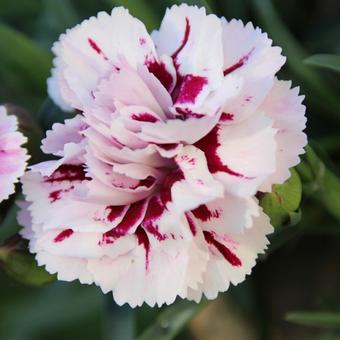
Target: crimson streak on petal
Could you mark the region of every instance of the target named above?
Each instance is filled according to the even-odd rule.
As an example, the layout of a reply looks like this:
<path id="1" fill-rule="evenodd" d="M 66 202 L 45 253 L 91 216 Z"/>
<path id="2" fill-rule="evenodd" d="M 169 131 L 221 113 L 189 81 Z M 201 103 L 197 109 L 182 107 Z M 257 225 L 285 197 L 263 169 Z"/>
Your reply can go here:
<path id="1" fill-rule="evenodd" d="M 205 222 L 211 219 L 212 218 L 219 218 L 220 214 L 220 213 L 218 210 L 210 211 L 204 203 L 203 205 L 201 205 L 195 209 L 191 211 L 195 217 L 199 219 L 204 222 Z"/>
<path id="2" fill-rule="evenodd" d="M 168 70 L 167 70 L 165 65 L 164 62 L 159 62 L 155 60 L 149 61 L 151 60 L 146 60 L 145 64 L 149 71 L 151 73 L 158 79 L 168 92 L 169 91 L 170 91 L 173 85 L 174 80 L 172 76 Z"/>
<path id="3" fill-rule="evenodd" d="M 172 201 L 172 196 L 171 191 L 172 187 L 175 183 L 184 179 L 184 175 L 182 171 L 178 170 L 179 171 L 170 174 L 165 178 L 161 192 L 161 200 L 163 203 L 165 207 L 168 202 Z"/>
<path id="4" fill-rule="evenodd" d="M 61 242 L 70 237 L 74 232 L 72 229 L 66 229 L 61 232 L 54 238 L 54 242 L 59 243 L 57 242 Z"/>
<path id="5" fill-rule="evenodd" d="M 123 214 L 125 210 L 126 206 L 107 206 L 105 210 L 108 211 L 107 220 L 112 223 L 113 222 Z"/>
<path id="6" fill-rule="evenodd" d="M 64 164 L 59 167 L 49 176 L 44 178 L 44 182 L 48 183 L 52 183 L 66 181 L 78 181 L 91 180 L 91 178 L 87 177 L 83 165 Z"/>
<path id="7" fill-rule="evenodd" d="M 107 56 L 105 55 L 101 49 L 93 39 L 89 38 L 88 37 L 88 42 L 91 48 L 98 54 L 104 58 L 104 60 L 108 60 Z"/>
<path id="8" fill-rule="evenodd" d="M 178 55 L 185 46 L 187 43 L 189 38 L 190 32 L 191 27 L 190 24 L 188 17 L 185 18 L 186 23 L 184 35 L 180 46 L 177 49 L 171 56 L 174 60 L 178 58 L 177 57 Z"/>
<path id="9" fill-rule="evenodd" d="M 203 231 L 204 237 L 207 243 L 215 246 L 217 249 L 228 262 L 233 266 L 234 266 L 238 267 L 242 265 L 242 263 L 240 259 L 227 247 L 215 239 L 213 233 L 208 231 Z"/>
<path id="10" fill-rule="evenodd" d="M 222 171 L 234 176 L 244 178 L 250 178 L 243 175 L 230 169 L 227 165 L 223 164 L 220 158 L 217 153 L 217 148 L 221 145 L 218 140 L 220 126 L 216 125 L 208 134 L 201 139 L 195 143 L 195 146 L 200 149 L 204 152 L 207 160 L 208 166 L 210 172 L 214 173 Z"/>
<path id="11" fill-rule="evenodd" d="M 253 47 L 246 55 L 241 58 L 238 62 L 231 66 L 225 69 L 223 73 L 224 75 L 225 76 L 233 72 L 243 66 L 248 60 L 250 56 L 253 52 L 255 48 Z"/>
<path id="12" fill-rule="evenodd" d="M 145 200 L 142 200 L 132 204 L 125 215 L 123 219 L 117 226 L 103 234 L 102 242 L 106 244 L 112 243 L 118 238 L 127 235 L 131 228 L 133 228 L 138 222 L 138 221 L 142 219 L 145 211 L 145 204 L 146 204 Z"/>
<path id="13" fill-rule="evenodd" d="M 161 234 L 158 229 L 157 222 L 157 221 L 163 213 L 165 209 L 165 207 L 162 202 L 160 198 L 157 196 L 153 196 L 150 200 L 148 204 L 148 206 L 142 225 L 143 228 L 155 237 L 158 241 L 162 241 L 166 239 L 166 235 Z"/>
<path id="14" fill-rule="evenodd" d="M 144 229 L 140 227 L 138 227 L 135 233 L 136 236 L 138 241 L 138 244 L 143 246 L 145 250 L 145 267 L 146 271 L 148 270 L 149 266 L 149 262 L 150 246 L 150 242 L 146 233 Z"/>

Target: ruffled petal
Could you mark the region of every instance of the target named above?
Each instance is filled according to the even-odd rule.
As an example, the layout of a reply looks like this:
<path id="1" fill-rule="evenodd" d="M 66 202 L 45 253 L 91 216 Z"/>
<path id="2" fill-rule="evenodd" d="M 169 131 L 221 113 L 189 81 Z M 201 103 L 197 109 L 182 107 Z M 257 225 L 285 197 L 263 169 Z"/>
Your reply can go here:
<path id="1" fill-rule="evenodd" d="M 17 117 L 11 115 L 7 115 L 6 107 L 0 105 L 0 202 L 5 199 L 6 199 L 14 192 L 15 188 L 14 184 L 18 181 L 18 178 L 23 174 L 26 167 L 28 158 L 27 151 L 22 146 L 27 140 L 21 133 L 17 131 L 18 127 Z"/>
<path id="2" fill-rule="evenodd" d="M 275 137 L 277 145 L 276 158 L 276 170 L 260 187 L 260 191 L 271 191 L 272 184 L 280 184 L 286 181 L 290 176 L 289 168 L 297 165 L 300 161 L 299 155 L 305 152 L 303 148 L 307 143 L 307 136 L 303 131 L 306 126 L 305 107 L 302 103 L 304 97 L 299 95 L 299 89 L 295 88 L 291 89 L 291 82 L 285 81 L 280 81 L 276 79 L 273 87 L 265 101 L 261 106 L 259 110 L 274 121 L 273 127 L 278 130 Z"/>
<path id="3" fill-rule="evenodd" d="M 232 19 L 229 23 L 223 18 L 221 19 L 223 29 L 222 33 L 224 60 L 224 64 L 223 68 L 225 77 L 238 76 L 243 80 L 241 89 L 238 96 L 226 101 L 222 111 L 233 115 L 233 122 L 245 119 L 255 111 L 263 101 L 272 87 L 275 75 L 284 63 L 286 58 L 281 55 L 281 48 L 272 46 L 272 41 L 268 38 L 267 34 L 263 33 L 258 27 L 254 28 L 253 24 L 249 22 L 245 25 L 239 20 Z"/>
<path id="4" fill-rule="evenodd" d="M 100 79 L 104 77 L 113 69 L 118 69 L 122 59 L 136 69 L 138 63 L 143 64 L 145 59 L 149 55 L 155 55 L 153 43 L 143 24 L 137 19 L 132 17 L 127 10 L 121 7 L 113 9 L 110 15 L 104 12 L 98 13 L 97 17 L 92 17 L 63 34 L 53 48 L 56 57 L 54 61 L 55 71 L 52 71 L 52 78 L 49 82 L 49 93 L 52 94 L 52 99 L 56 99 L 56 104 L 63 103 L 62 108 L 70 107 L 81 110 L 93 102 L 92 92 L 96 87 Z M 55 91 L 56 86 L 61 91 Z"/>
<path id="5" fill-rule="evenodd" d="M 199 300 L 203 293 L 208 299 L 212 299 L 216 298 L 219 292 L 223 292 L 228 289 L 230 284 L 237 285 L 245 279 L 245 276 L 250 274 L 252 268 L 256 263 L 257 254 L 263 254 L 269 242 L 266 236 L 274 231 L 268 218 L 262 211 L 259 216 L 254 218 L 252 227 L 248 229 L 242 234 L 224 233 L 226 234 L 218 234 L 214 232 L 204 232 L 204 236 L 209 248 L 210 257 L 203 278 L 203 284 L 196 290 L 189 291 L 188 299 Z"/>

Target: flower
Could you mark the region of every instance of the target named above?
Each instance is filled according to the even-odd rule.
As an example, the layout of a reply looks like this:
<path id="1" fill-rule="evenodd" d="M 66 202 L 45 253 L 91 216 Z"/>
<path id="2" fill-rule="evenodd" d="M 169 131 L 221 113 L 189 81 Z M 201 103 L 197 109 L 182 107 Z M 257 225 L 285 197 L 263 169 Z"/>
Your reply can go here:
<path id="1" fill-rule="evenodd" d="M 197 301 L 204 295 L 210 300 L 233 284 L 242 282 L 255 264 L 257 255 L 265 250 L 268 243 L 266 236 L 273 230 L 267 217 L 259 207 L 255 194 L 259 191 L 270 191 L 273 183 L 283 183 L 289 176 L 289 168 L 297 164 L 306 142 L 304 108 L 297 89 L 290 89 L 291 83 L 277 80 L 275 75 L 285 61 L 280 48 L 271 46 L 271 40 L 257 28 L 237 20 L 228 21 L 205 13 L 205 9 L 182 4 L 167 10 L 159 30 L 149 35 L 141 22 L 133 17 L 123 8 L 114 8 L 111 15 L 102 12 L 63 34 L 53 48 L 55 56 L 52 75 L 48 82 L 50 95 L 62 108 L 77 110 L 78 114 L 62 123 L 55 123 L 42 143 L 42 151 L 60 158 L 35 165 L 23 178 L 23 191 L 26 196 L 28 213 L 24 211 L 20 216 L 24 236 L 30 240 L 30 251 L 35 253 L 39 265 L 45 265 L 49 273 L 57 273 L 60 280 L 71 281 L 77 279 L 82 283 L 99 285 L 104 293 L 111 292 L 117 304 L 129 303 L 132 307 L 145 303 L 151 306 L 173 303 L 177 296 Z"/>
<path id="2" fill-rule="evenodd" d="M 14 184 L 17 182 L 19 177 L 23 175 L 26 167 L 26 162 L 28 159 L 27 152 L 21 145 L 26 142 L 26 138 L 21 133 L 17 131 L 18 126 L 17 117 L 7 114 L 6 106 L 0 106 L 0 202 L 6 199 L 14 192 L 15 188 Z"/>

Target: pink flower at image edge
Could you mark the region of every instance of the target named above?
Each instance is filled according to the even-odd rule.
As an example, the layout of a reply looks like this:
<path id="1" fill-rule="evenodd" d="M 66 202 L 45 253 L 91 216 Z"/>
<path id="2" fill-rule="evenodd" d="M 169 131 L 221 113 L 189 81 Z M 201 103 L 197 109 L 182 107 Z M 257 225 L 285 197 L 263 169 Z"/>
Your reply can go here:
<path id="1" fill-rule="evenodd" d="M 17 117 L 7 114 L 6 106 L 0 106 L 0 202 L 8 198 L 15 190 L 15 183 L 18 182 L 19 177 L 23 175 L 26 167 L 26 163 L 29 158 L 26 151 L 22 146 L 26 142 L 26 138 L 21 133 L 17 131 L 18 127 Z"/>

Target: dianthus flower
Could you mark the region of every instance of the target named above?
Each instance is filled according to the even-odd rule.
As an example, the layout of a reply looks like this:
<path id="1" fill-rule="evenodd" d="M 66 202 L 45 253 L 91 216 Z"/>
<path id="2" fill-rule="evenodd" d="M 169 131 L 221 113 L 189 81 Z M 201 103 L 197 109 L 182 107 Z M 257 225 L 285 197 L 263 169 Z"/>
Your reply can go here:
<path id="1" fill-rule="evenodd" d="M 16 116 L 6 114 L 8 113 L 5 106 L 0 106 L 0 202 L 8 198 L 15 190 L 15 184 L 18 180 L 19 177 L 23 175 L 26 167 L 26 161 L 28 160 L 27 151 L 21 146 L 26 142 L 26 138 L 18 131 L 18 124 Z"/>
<path id="2" fill-rule="evenodd" d="M 266 236 L 273 231 L 268 218 L 262 211 L 255 196 L 258 191 L 270 191 L 273 183 L 283 183 L 289 176 L 289 168 L 297 164 L 306 142 L 304 107 L 297 89 L 290 89 L 291 83 L 277 80 L 275 75 L 285 61 L 280 48 L 274 47 L 266 35 L 252 25 L 207 14 L 203 8 L 180 5 L 168 9 L 158 31 L 148 34 L 143 24 L 122 8 L 116 8 L 109 14 L 102 12 L 63 34 L 53 48 L 55 56 L 52 75 L 48 82 L 50 96 L 63 108 L 78 111 L 74 118 L 55 124 L 42 143 L 42 150 L 59 158 L 35 165 L 22 179 L 28 212 L 21 219 L 24 226 L 23 235 L 30 240 L 30 251 L 35 253 L 39 265 L 45 265 L 49 273 L 57 273 L 59 279 L 99 285 L 104 293 L 111 292 L 117 304 L 127 303 L 134 307 L 145 302 L 151 306 L 172 303 L 177 296 L 197 301 L 204 295 L 210 300 L 233 284 L 243 281 L 268 243 Z"/>

